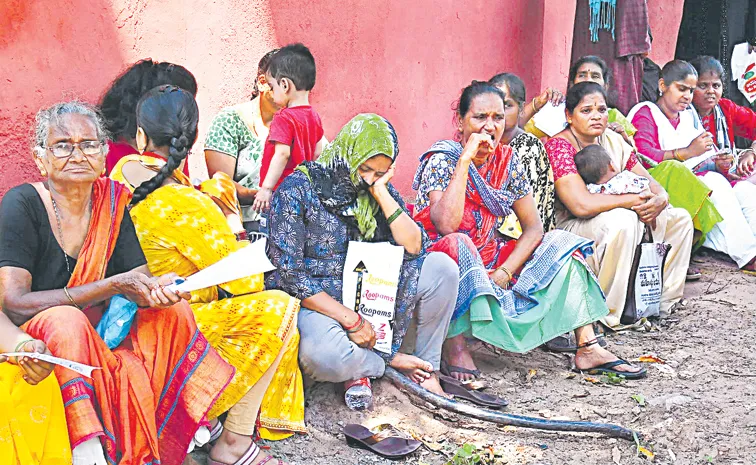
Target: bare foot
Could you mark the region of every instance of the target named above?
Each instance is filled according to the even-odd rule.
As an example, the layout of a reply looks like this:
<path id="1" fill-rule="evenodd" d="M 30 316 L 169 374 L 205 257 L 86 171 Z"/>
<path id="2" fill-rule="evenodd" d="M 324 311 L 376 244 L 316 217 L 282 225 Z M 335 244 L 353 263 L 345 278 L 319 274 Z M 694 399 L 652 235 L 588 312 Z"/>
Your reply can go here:
<path id="1" fill-rule="evenodd" d="M 225 464 L 233 464 L 240 460 L 253 443 L 251 436 L 240 435 L 232 432 L 225 428 L 220 437 L 213 447 L 209 455 L 212 460 Z M 251 465 L 255 465 L 260 463 L 269 455 L 261 450 Z"/>
<path id="2" fill-rule="evenodd" d="M 431 377 L 419 384 L 429 391 L 446 398 L 451 400 L 452 396 L 446 393 L 441 386 L 436 373 L 434 372 Z"/>
<path id="3" fill-rule="evenodd" d="M 580 370 L 589 370 L 606 363 L 618 360 L 618 357 L 607 350 L 595 344 L 588 347 L 585 347 L 578 350 L 575 357 L 575 367 Z M 612 368 L 615 370 L 628 373 L 635 373 L 640 372 L 643 368 L 630 364 L 622 364 Z"/>
<path id="4" fill-rule="evenodd" d="M 421 385 L 432 377 L 433 368 L 431 363 L 414 356 L 402 353 L 397 353 L 394 357 L 390 364 L 390 366 L 400 371 L 410 378 L 413 381 Z"/>
<path id="5" fill-rule="evenodd" d="M 447 365 L 463 368 L 470 370 L 478 370 L 468 349 L 464 335 L 460 335 L 446 340 L 443 346 L 443 358 Z M 468 373 L 462 373 L 451 370 L 449 375 L 460 381 L 469 381 L 477 378 L 473 375 Z"/>

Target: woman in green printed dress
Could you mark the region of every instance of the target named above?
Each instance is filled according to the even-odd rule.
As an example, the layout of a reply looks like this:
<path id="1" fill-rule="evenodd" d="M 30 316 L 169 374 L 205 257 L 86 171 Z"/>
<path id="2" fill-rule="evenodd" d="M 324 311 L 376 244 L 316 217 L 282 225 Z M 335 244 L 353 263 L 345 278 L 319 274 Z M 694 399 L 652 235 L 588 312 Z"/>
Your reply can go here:
<path id="1" fill-rule="evenodd" d="M 222 109 L 213 119 L 205 140 L 205 155 L 209 177 L 218 172 L 225 172 L 234 180 L 239 201 L 242 207 L 242 219 L 246 230 L 259 230 L 259 215 L 251 208 L 259 186 L 259 173 L 264 145 L 267 138 L 271 121 L 278 108 L 273 101 L 270 88 L 265 78 L 265 73 L 271 57 L 278 50 L 272 50 L 261 58 L 258 67 L 253 100 Z"/>

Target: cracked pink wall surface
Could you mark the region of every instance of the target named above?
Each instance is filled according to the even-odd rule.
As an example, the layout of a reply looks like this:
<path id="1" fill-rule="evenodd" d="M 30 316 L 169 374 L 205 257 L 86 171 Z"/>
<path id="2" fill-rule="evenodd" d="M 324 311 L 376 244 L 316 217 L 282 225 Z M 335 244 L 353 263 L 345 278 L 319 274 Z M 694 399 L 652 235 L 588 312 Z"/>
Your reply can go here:
<path id="1" fill-rule="evenodd" d="M 311 101 L 322 117 L 327 137 L 332 138 L 349 118 L 360 112 L 377 112 L 391 121 L 399 134 L 400 152 L 395 183 L 404 196 L 412 199 L 411 182 L 420 155 L 433 141 L 454 136 L 452 102 L 472 79 L 484 80 L 501 71 L 515 72 L 527 83 L 529 99 L 545 85 L 561 86 L 570 55 L 562 50 L 571 40 L 575 0 L 558 5 L 548 0 L 506 0 L 485 3 L 474 0 L 436 0 L 432 2 L 408 2 L 401 0 L 332 0 L 313 2 L 286 0 L 163 0 L 0 0 L 0 182 L 0 196 L 12 186 L 40 178 L 31 159 L 29 144 L 33 115 L 40 107 L 73 97 L 96 103 L 113 78 L 134 61 L 145 57 L 179 63 L 194 72 L 199 84 L 200 138 L 189 161 L 193 177 L 205 176 L 201 139 L 219 108 L 249 99 L 258 59 L 271 48 L 300 40 L 311 48 L 318 64 L 318 77 Z M 683 1 L 648 0 L 665 14 Z M 655 35 L 655 48 L 664 53 L 665 42 Z"/>

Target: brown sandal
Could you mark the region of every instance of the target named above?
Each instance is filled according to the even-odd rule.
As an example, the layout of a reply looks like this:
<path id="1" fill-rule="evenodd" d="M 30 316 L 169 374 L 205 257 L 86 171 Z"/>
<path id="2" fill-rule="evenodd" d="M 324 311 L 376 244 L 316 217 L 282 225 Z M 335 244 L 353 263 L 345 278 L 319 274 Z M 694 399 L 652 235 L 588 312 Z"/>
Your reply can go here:
<path id="1" fill-rule="evenodd" d="M 372 430 L 358 424 L 347 424 L 344 428 L 344 432 L 347 442 L 350 446 L 364 448 L 383 457 L 391 459 L 397 459 L 405 457 L 416 451 L 422 444 L 421 442 L 410 438 L 407 434 L 397 429 L 393 426 L 389 424 L 383 424 L 376 427 Z"/>

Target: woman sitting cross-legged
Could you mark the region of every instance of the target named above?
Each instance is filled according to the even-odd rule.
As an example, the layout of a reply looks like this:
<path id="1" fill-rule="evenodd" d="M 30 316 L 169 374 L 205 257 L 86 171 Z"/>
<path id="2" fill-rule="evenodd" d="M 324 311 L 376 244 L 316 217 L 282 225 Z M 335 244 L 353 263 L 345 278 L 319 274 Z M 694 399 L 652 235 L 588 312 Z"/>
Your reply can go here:
<path id="1" fill-rule="evenodd" d="M 34 339 L 43 340 L 55 356 L 96 367 L 90 379 L 57 365 L 54 372 L 61 386 L 74 465 L 116 463 L 123 465 L 142 465 L 148 463 L 181 464 L 198 425 L 233 376 L 233 367 L 224 362 L 196 327 L 190 306 L 180 295 L 163 287 L 174 282 L 175 273 L 156 278 L 151 276 L 126 207 L 132 194 L 123 185 L 103 177 L 107 139 L 98 112 L 86 105 L 70 101 L 39 111 L 36 121 L 34 159 L 46 182 L 19 185 L 8 192 L 0 205 L 0 304 L 4 313 Z M 118 294 L 139 305 L 128 336 L 112 351 L 91 325 L 98 323 L 110 299 Z"/>
<path id="2" fill-rule="evenodd" d="M 500 142 L 506 127 L 505 96 L 501 90 L 487 83 L 475 81 L 463 90 L 457 106 L 458 140 L 437 141 L 422 157 L 413 186 L 418 191 L 415 218 L 422 223 L 435 243 L 431 250 L 444 252 L 457 261 L 461 280 L 459 294 L 443 357 L 449 374 L 461 380 L 469 380 L 479 374 L 466 344 L 466 338 L 473 337 L 508 351 L 526 352 L 567 331 L 574 330 L 579 346 L 575 360 L 576 367 L 581 370 L 620 373 L 631 379 L 645 376 L 645 370 L 621 360 L 598 345 L 591 323 L 607 315 L 608 311 L 598 284 L 581 257 L 590 252 L 590 241 L 563 231 L 553 231 L 545 235 L 525 171 L 516 152 Z M 517 241 L 504 239 L 497 231 L 502 221 L 512 210 L 517 216 L 524 231 Z"/>
<path id="3" fill-rule="evenodd" d="M 265 290 L 263 274 L 258 274 L 213 287 L 192 292 L 191 305 L 198 327 L 221 356 L 236 368 L 234 378 L 208 414 L 213 426 L 212 440 L 218 439 L 210 453 L 210 464 L 259 464 L 271 459 L 252 442 L 259 413 L 260 435 L 267 439 L 281 439 L 297 432 L 305 432 L 303 384 L 297 361 L 299 338 L 296 327 L 299 301 L 279 290 Z M 238 241 L 217 205 L 206 195 L 193 188 L 181 170 L 189 149 L 196 140 L 199 115 L 197 104 L 190 93 L 174 86 L 161 86 L 150 91 L 141 98 L 136 110 L 137 123 L 136 144 L 141 152 L 156 153 L 161 157 L 129 155 L 120 160 L 110 175 L 134 190 L 130 213 L 151 272 L 157 274 L 173 271 L 187 277 L 211 265 L 247 245 L 247 241 Z M 217 417 L 228 411 L 222 427 Z"/>
<path id="4" fill-rule="evenodd" d="M 457 296 L 458 269 L 450 258 L 440 253 L 426 253 L 427 237 L 407 213 L 400 195 L 390 184 L 398 151 L 396 132 L 387 120 L 375 114 L 360 114 L 347 123 L 317 161 L 305 163 L 283 181 L 273 196 L 268 224 L 271 256 L 276 267 L 268 283 L 302 299 L 298 325 L 301 337 L 299 357 L 302 371 L 317 381 L 336 382 L 382 377 L 387 364 L 405 373 L 432 392 L 444 394 L 435 372 L 440 368 L 441 350 Z M 349 241 L 388 242 L 403 247 L 405 252 L 397 290 L 391 354 L 373 351 L 376 339 L 373 328 L 354 311 L 341 303 L 344 265 Z M 414 356 L 399 352 L 412 316 L 418 317 Z"/>

